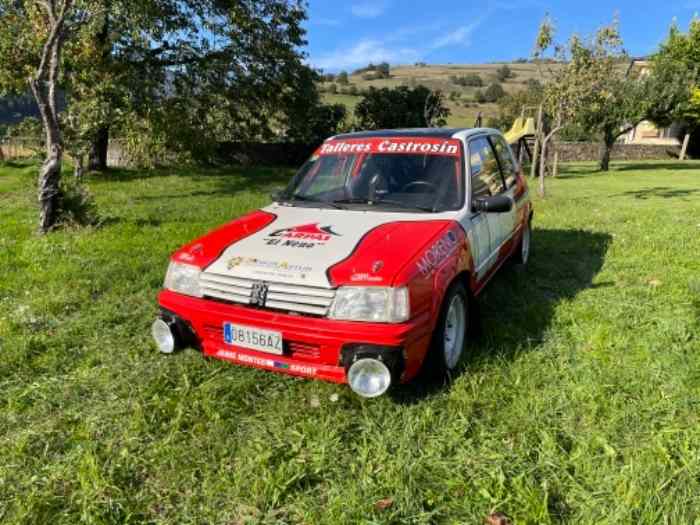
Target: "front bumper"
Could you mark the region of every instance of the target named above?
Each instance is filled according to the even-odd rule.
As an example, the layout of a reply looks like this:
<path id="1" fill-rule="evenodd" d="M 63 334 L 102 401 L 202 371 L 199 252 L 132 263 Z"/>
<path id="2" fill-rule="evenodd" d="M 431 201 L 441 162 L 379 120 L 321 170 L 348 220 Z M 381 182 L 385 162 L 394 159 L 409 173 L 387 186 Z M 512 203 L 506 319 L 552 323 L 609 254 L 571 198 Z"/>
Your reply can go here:
<path id="1" fill-rule="evenodd" d="M 164 290 L 158 296 L 159 304 L 163 309 L 176 315 L 189 325 L 198 345 L 205 355 L 243 365 L 298 376 L 316 378 L 337 383 L 347 383 L 346 370 L 348 363 L 348 353 L 358 349 L 365 354 L 369 348 L 376 347 L 382 352 L 394 350 L 401 355 L 399 360 L 402 364 L 399 381 L 408 381 L 418 372 L 430 342 L 430 317 L 426 315 L 402 324 L 389 324 L 337 321 L 323 318 L 296 315 L 191 297 Z M 279 356 L 226 344 L 223 338 L 223 326 L 224 322 L 233 322 L 259 328 L 281 331 L 284 341 L 284 354 Z"/>

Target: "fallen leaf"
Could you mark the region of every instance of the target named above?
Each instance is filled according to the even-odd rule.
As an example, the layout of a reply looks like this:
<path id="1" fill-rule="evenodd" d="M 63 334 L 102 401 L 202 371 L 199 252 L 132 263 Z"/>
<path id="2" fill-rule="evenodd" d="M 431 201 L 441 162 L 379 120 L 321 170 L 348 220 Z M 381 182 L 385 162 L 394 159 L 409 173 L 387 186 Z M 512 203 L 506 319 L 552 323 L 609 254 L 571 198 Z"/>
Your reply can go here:
<path id="1" fill-rule="evenodd" d="M 318 397 L 317 396 L 313 396 L 310 400 L 310 404 L 312 408 L 319 408 L 320 406 L 320 401 Z"/>
<path id="2" fill-rule="evenodd" d="M 655 287 L 659 287 L 662 283 L 662 282 L 656 279 L 651 279 L 648 283 L 650 286 Z"/>
<path id="3" fill-rule="evenodd" d="M 490 514 L 490 515 L 486 517 L 485 522 L 488 525 L 511 525 L 511 520 L 503 513 L 499 512 L 495 512 Z"/>
<path id="4" fill-rule="evenodd" d="M 332 394 L 330 397 L 330 401 L 334 403 L 338 401 L 339 399 L 339 395 L 337 394 Z"/>
<path id="5" fill-rule="evenodd" d="M 382 511 L 389 509 L 393 504 L 394 503 L 392 498 L 385 498 L 380 500 L 375 503 L 375 509 Z"/>

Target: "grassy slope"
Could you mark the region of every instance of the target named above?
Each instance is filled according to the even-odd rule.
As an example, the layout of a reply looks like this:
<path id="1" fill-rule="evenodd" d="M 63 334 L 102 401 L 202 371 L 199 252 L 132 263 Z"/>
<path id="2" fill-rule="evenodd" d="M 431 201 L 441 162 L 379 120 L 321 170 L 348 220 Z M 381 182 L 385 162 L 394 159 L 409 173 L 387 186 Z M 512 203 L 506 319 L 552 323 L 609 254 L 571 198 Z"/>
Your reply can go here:
<path id="1" fill-rule="evenodd" d="M 482 104 L 469 107 L 446 98 L 453 91 L 460 93 L 464 100 L 472 101 L 476 88 L 458 86 L 450 83 L 449 76 L 462 76 L 472 73 L 480 74 L 485 86 L 496 80 L 496 72 L 503 64 L 484 64 L 482 65 L 444 65 L 412 66 L 396 66 L 391 69 L 391 78 L 370 81 L 361 79 L 361 75 L 354 75 L 350 77 L 350 82 L 359 88 L 364 89 L 370 86 L 378 87 L 393 87 L 403 85 L 416 85 L 421 84 L 433 89 L 441 90 L 445 95 L 445 101 L 451 112 L 448 122 L 448 126 L 461 127 L 473 127 L 477 114 L 481 111 L 485 119 L 498 114 L 497 104 Z M 540 78 L 535 64 L 508 64 L 516 76 L 502 84 L 507 93 L 522 90 L 529 79 Z M 361 98 L 358 96 L 325 94 L 323 99 L 327 102 L 345 104 L 350 112 Z"/>
<path id="2" fill-rule="evenodd" d="M 286 171 L 120 173 L 88 180 L 107 222 L 99 229 L 34 237 L 33 168 L 0 168 L 0 523 L 291 523 L 427 523 L 478 523 L 494 508 L 508 513 L 519 523 L 692 523 L 700 513 L 700 373 L 700 164 L 656 164 L 625 165 L 608 175 L 593 174 L 587 166 L 567 170 L 563 178 L 551 182 L 548 200 L 536 202 L 535 253 L 526 273 L 509 267 L 496 278 L 481 300 L 484 335 L 450 388 L 405 387 L 377 401 L 361 401 L 343 387 L 270 374 L 206 360 L 192 350 L 166 357 L 156 354 L 147 334 L 169 252 L 183 242 L 266 200 L 264 191 L 289 177 Z M 394 504 L 377 511 L 374 503 L 389 497 Z"/>

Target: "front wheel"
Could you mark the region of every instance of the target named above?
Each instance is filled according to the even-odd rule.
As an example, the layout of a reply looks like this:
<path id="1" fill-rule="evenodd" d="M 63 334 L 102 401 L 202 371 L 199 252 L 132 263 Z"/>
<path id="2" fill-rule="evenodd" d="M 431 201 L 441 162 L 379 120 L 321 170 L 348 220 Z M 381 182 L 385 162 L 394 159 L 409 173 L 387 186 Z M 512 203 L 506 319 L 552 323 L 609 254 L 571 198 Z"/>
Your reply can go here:
<path id="1" fill-rule="evenodd" d="M 462 283 L 454 283 L 446 294 L 438 321 L 435 328 L 430 352 L 431 368 L 440 375 L 448 375 L 456 369 L 463 355 L 466 341 L 469 322 L 469 302 L 467 293 Z"/>

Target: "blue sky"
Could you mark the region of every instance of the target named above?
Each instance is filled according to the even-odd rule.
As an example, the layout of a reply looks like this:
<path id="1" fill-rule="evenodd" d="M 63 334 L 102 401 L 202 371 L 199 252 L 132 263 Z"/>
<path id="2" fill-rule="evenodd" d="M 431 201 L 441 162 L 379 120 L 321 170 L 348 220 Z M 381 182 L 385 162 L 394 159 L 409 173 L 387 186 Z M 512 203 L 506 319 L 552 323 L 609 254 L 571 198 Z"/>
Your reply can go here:
<path id="1" fill-rule="evenodd" d="M 635 57 L 652 53 L 666 35 L 670 24 L 675 17 L 684 30 L 695 13 L 700 12 L 700 0 L 579 0 L 574 2 L 559 0 L 484 0 L 480 1 L 456 0 L 345 0 L 309 0 L 309 19 L 306 23 L 309 63 L 326 71 L 352 70 L 372 62 L 388 61 L 392 64 L 404 64 L 422 61 L 433 64 L 458 63 L 478 63 L 509 60 L 530 55 L 538 25 L 545 13 L 549 12 L 557 26 L 559 39 L 563 40 L 573 32 L 590 35 L 599 26 L 610 21 L 615 13 L 619 14 L 626 49 Z"/>

